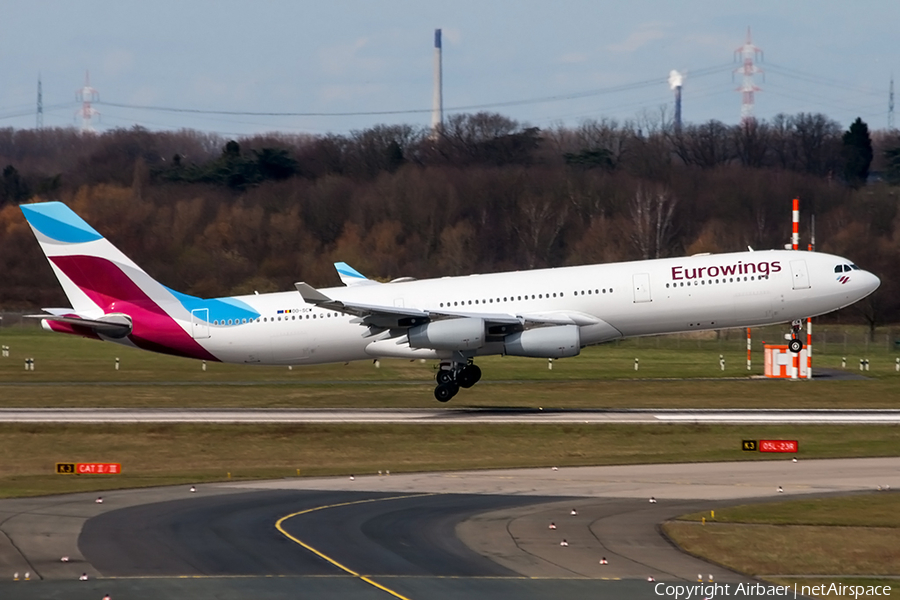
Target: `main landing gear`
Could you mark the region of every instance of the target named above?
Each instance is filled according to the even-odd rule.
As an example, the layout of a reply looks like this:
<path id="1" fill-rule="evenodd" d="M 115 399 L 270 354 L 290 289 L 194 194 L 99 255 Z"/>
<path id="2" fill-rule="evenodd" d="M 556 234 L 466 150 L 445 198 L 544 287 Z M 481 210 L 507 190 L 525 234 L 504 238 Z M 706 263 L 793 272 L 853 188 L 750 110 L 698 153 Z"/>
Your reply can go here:
<path id="1" fill-rule="evenodd" d="M 794 320 L 791 324 L 791 339 L 788 345 L 790 351 L 795 354 L 800 353 L 803 347 L 803 343 L 800 338 L 800 335 L 802 331 L 802 320 Z"/>
<path id="2" fill-rule="evenodd" d="M 434 392 L 435 398 L 441 402 L 447 402 L 458 393 L 460 388 L 470 388 L 481 379 L 481 369 L 471 361 L 467 363 L 451 362 L 442 362 L 436 376 L 437 385 Z"/>

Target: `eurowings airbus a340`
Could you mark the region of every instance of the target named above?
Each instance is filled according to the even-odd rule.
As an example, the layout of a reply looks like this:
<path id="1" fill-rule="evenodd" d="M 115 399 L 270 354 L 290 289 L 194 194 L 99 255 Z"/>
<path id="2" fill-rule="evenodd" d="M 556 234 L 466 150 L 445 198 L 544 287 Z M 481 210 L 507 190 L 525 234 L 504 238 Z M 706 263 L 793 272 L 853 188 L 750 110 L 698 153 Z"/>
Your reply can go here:
<path id="1" fill-rule="evenodd" d="M 108 341 L 152 351 L 211 361 L 269 365 L 302 365 L 378 358 L 439 359 L 435 397 L 442 402 L 478 382 L 482 374 L 473 359 L 490 354 L 556 359 L 577 356 L 583 347 L 621 338 L 692 331 L 793 323 L 792 351 L 800 352 L 799 320 L 840 309 L 869 295 L 881 284 L 877 276 L 836 255 L 784 250 L 755 251 L 420 280 L 405 279 L 385 284 L 369 280 L 344 263 L 335 264 L 345 287 L 316 289 L 305 283 L 295 283 L 296 291 L 207 299 L 182 294 L 158 283 L 63 203 L 47 202 L 20 206 L 73 307 L 48 309 L 40 316 L 44 329 Z"/>

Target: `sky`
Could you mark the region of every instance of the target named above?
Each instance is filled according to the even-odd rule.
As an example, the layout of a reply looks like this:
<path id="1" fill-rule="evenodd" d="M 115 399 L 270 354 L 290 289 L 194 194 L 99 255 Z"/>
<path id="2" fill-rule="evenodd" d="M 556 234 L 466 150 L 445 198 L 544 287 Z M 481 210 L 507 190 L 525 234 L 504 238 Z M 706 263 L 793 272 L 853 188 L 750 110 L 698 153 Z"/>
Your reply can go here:
<path id="1" fill-rule="evenodd" d="M 751 27 L 753 43 L 762 50 L 754 116 L 766 120 L 779 113 L 822 112 L 846 127 L 859 116 L 875 130 L 887 128 L 891 74 L 900 78 L 900 3 L 896 0 L 761 0 L 738 2 L 715 0 L 560 0 L 553 2 L 530 0 L 416 0 L 374 1 L 230 0 L 79 1 L 9 0 L 0 21 L 0 127 L 35 128 L 38 76 L 42 83 L 45 127 L 79 126 L 77 92 L 84 84 L 86 70 L 100 99 L 91 106 L 102 113 L 91 121 L 97 131 L 138 125 L 153 130 L 193 129 L 232 137 L 264 132 L 342 134 L 380 124 L 430 125 L 432 98 L 434 28 L 443 30 L 443 90 L 445 114 L 483 110 L 501 113 L 531 127 L 575 126 L 587 119 L 632 120 L 672 114 L 673 96 L 666 79 L 673 68 L 684 73 L 683 119 L 696 124 L 715 119 L 731 125 L 740 121 L 741 99 L 735 54 Z M 236 113 L 296 113 L 291 115 L 214 114 L 212 110 Z"/>

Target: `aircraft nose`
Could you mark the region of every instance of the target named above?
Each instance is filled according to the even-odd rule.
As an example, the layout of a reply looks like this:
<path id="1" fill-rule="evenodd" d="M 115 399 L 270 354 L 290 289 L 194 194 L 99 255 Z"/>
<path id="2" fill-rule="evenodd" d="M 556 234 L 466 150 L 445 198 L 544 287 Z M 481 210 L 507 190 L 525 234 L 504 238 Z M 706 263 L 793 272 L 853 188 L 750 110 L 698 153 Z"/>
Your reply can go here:
<path id="1" fill-rule="evenodd" d="M 863 283 L 863 287 L 868 295 L 875 291 L 880 285 L 881 281 L 879 277 L 874 274 L 870 272 L 866 271 L 865 273 L 867 277 L 865 279 Z"/>

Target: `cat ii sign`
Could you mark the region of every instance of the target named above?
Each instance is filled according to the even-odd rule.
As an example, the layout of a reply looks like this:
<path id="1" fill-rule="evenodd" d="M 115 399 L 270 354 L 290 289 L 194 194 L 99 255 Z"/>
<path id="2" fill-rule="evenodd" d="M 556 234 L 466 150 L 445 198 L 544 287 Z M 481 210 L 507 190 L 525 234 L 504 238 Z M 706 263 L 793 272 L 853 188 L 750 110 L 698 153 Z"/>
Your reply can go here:
<path id="1" fill-rule="evenodd" d="M 122 470 L 120 463 L 56 463 L 56 474 L 102 474 L 109 475 L 120 474 Z"/>

